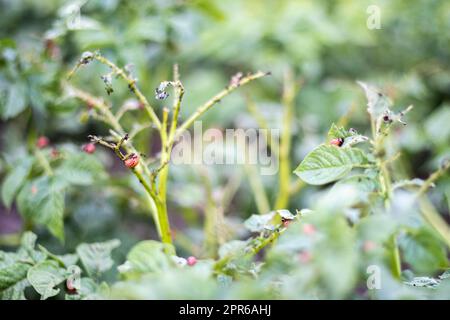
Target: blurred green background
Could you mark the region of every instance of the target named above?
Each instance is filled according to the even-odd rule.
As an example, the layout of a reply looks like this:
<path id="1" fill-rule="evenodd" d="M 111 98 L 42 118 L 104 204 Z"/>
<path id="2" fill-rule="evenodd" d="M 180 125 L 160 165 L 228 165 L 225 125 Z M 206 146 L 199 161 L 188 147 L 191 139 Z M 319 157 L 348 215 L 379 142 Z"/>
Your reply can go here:
<path id="1" fill-rule="evenodd" d="M 162 81 L 170 79 L 173 64 L 178 63 L 186 93 L 182 111 L 182 119 L 191 113 L 194 108 L 222 89 L 236 72 L 271 71 L 272 75 L 249 85 L 228 97 L 203 117 L 203 127 L 228 128 L 257 125 L 246 109 L 246 97 L 250 96 L 275 129 L 280 126 L 283 71 L 290 69 L 303 86 L 295 100 L 295 117 L 293 123 L 292 163 L 295 167 L 311 149 L 323 141 L 329 126 L 352 109 L 349 125 L 363 132 L 368 132 L 365 96 L 355 82 L 361 80 L 377 85 L 393 99 L 397 112 L 411 103 L 415 107 L 408 115 L 408 126 L 396 131 L 393 149 L 402 151 L 402 158 L 396 163 L 395 177 L 399 179 L 411 177 L 426 178 L 450 152 L 450 2 L 445 0 L 327 1 L 264 1 L 258 0 L 236 1 L 122 1 L 118 0 L 62 1 L 0 0 L 0 89 L 1 171 L 4 176 L 41 134 L 47 136 L 55 147 L 70 145 L 75 149 L 86 143 L 88 134 L 106 134 L 106 128 L 94 120 L 86 120 L 86 108 L 77 101 L 65 98 L 61 82 L 84 50 L 99 51 L 120 66 L 131 64 L 139 85 L 160 114 L 163 103 L 153 100 L 154 89 Z M 158 238 L 139 185 L 106 150 L 99 148 L 96 155 L 111 177 L 81 188 L 74 188 L 66 195 L 65 218 L 66 240 L 64 246 L 43 228 L 37 227 L 41 242 L 56 252 L 72 251 L 78 243 L 118 238 L 123 241 L 117 259 L 122 259 L 130 246 L 140 239 Z M 199 169 L 174 166 L 170 174 L 169 207 L 171 221 L 177 234 L 176 243 L 183 254 L 197 252 L 202 240 L 202 220 L 207 192 Z M 107 68 L 94 62 L 77 74 L 71 83 L 111 102 L 116 109 L 131 96 L 125 85 L 114 81 L 114 95 L 108 96 L 99 77 Z M 235 226 L 257 211 L 248 182 L 244 177 L 226 215 L 230 225 Z M 23 227 L 18 208 L 0 208 L 0 236 L 4 237 L 21 231 Z M 431 193 L 431 199 L 444 218 L 449 221 L 450 176 L 446 175 Z M 311 207 L 323 190 L 315 187 L 305 187 L 291 198 L 290 209 Z M 242 172 L 223 167 L 210 167 L 208 175 L 214 190 L 220 194 L 228 178 Z M 137 136 L 137 145 L 142 152 L 151 155 L 158 149 L 158 142 L 150 130 Z M 379 6 L 381 15 L 381 28 L 371 30 L 366 26 L 369 5 Z M 264 177 L 268 197 L 273 202 L 278 188 L 276 177 Z M 73 4 L 81 7 L 80 29 L 70 28 Z M 124 120 L 128 126 L 146 120 L 133 112 Z M 240 237 L 245 231 L 233 226 L 233 237 Z"/>

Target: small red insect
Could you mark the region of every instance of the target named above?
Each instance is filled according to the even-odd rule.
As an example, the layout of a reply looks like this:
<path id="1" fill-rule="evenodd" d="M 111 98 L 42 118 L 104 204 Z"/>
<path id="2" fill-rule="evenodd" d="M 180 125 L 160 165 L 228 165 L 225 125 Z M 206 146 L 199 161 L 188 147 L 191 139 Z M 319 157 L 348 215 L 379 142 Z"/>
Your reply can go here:
<path id="1" fill-rule="evenodd" d="M 307 223 L 303 225 L 303 232 L 307 235 L 311 235 L 315 234 L 316 230 L 314 226 L 310 224 Z"/>
<path id="2" fill-rule="evenodd" d="M 187 258 L 187 264 L 190 266 L 192 266 L 196 264 L 197 263 L 197 259 L 193 256 L 191 256 Z"/>
<path id="3" fill-rule="evenodd" d="M 96 149 L 96 147 L 94 143 L 89 143 L 84 145 L 83 144 L 82 150 L 87 153 L 90 154 L 94 153 Z"/>
<path id="4" fill-rule="evenodd" d="M 303 251 L 298 255 L 300 256 L 298 256 L 301 263 L 307 263 L 311 261 L 312 257 L 311 253 L 308 251 Z"/>
<path id="5" fill-rule="evenodd" d="M 282 218 L 282 223 L 285 228 L 287 228 L 293 220 Z"/>
<path id="6" fill-rule="evenodd" d="M 66 282 L 66 287 L 69 294 L 76 294 L 77 292 L 77 288 L 76 288 L 73 280 L 71 279 L 67 279 Z"/>
<path id="7" fill-rule="evenodd" d="M 332 145 L 338 146 L 338 147 L 342 146 L 343 142 L 344 144 L 344 139 L 340 138 L 335 138 L 331 140 L 330 143 Z"/>
<path id="8" fill-rule="evenodd" d="M 37 141 L 36 146 L 40 149 L 42 149 L 48 146 L 49 144 L 49 139 L 45 136 L 40 136 Z"/>
<path id="9" fill-rule="evenodd" d="M 139 163 L 139 156 L 137 155 L 138 154 L 132 153 L 128 158 L 124 160 L 125 165 L 129 168 L 135 168 Z"/>

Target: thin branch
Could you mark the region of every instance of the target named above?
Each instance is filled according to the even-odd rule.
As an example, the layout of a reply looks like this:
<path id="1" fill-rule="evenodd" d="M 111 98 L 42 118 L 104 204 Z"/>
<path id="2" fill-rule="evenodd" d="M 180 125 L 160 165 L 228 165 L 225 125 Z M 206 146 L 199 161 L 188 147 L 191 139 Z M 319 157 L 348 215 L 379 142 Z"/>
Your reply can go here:
<path id="1" fill-rule="evenodd" d="M 282 132 L 280 146 L 280 152 L 279 189 L 274 209 L 284 209 L 289 203 L 289 196 L 290 178 L 292 173 L 291 170 L 290 155 L 292 130 L 291 129 L 294 116 L 294 101 L 298 88 L 295 84 L 295 81 L 291 72 L 286 70 L 284 77 L 284 84 L 282 101 L 283 105 Z"/>
<path id="2" fill-rule="evenodd" d="M 444 162 L 444 164 L 438 170 L 431 174 L 418 191 L 416 196 L 420 196 L 425 194 L 428 190 L 430 188 L 434 185 L 434 182 L 440 178 L 440 177 L 446 173 L 446 172 L 450 167 L 450 160 L 448 160 Z"/>
<path id="3" fill-rule="evenodd" d="M 114 72 L 116 74 L 127 82 L 130 91 L 134 93 L 143 106 L 152 121 L 160 131 L 161 123 L 154 111 L 154 110 L 146 98 L 138 88 L 136 85 L 136 80 L 129 77 L 122 69 L 117 66 L 112 62 L 106 58 L 100 55 L 95 55 L 94 58 L 101 63 L 106 65 L 110 67 Z"/>

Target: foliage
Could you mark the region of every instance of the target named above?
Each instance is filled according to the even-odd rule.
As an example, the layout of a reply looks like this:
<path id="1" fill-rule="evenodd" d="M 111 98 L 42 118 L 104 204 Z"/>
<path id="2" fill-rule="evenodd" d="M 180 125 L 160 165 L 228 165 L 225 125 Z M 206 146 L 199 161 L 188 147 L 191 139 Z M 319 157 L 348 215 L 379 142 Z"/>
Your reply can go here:
<path id="1" fill-rule="evenodd" d="M 206 1 L 71 1 L 55 0 L 37 1 L 3 1 L 0 16 L 0 113 L 2 138 L 0 232 L 0 295 L 1 299 L 443 299 L 450 299 L 449 262 L 450 158 L 449 101 L 450 74 L 448 2 L 439 0 L 410 2 L 398 1 Z M 261 165 L 176 165 L 169 160 L 176 140 L 200 119 L 204 129 L 244 128 L 279 129 L 279 134 L 261 133 L 269 144 L 270 153 L 279 159 L 279 170 L 274 176 L 260 176 Z M 367 7 L 374 4 L 381 8 L 381 30 L 366 28 Z M 369 289 L 374 274 L 380 277 L 381 288 Z"/>

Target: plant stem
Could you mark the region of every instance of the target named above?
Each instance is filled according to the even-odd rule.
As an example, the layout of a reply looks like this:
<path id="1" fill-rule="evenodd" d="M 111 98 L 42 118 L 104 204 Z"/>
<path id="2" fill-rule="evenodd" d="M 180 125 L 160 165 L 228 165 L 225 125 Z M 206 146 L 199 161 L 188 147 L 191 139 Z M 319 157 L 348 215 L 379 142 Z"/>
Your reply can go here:
<path id="1" fill-rule="evenodd" d="M 292 74 L 288 70 L 285 74 L 283 96 L 283 109 L 282 132 L 280 147 L 279 189 L 274 209 L 284 209 L 288 206 L 290 193 L 289 193 L 291 170 L 290 158 L 291 140 L 291 128 L 294 115 L 294 100 L 296 92 L 296 88 Z"/>
<path id="2" fill-rule="evenodd" d="M 108 66 L 119 76 L 127 82 L 129 89 L 133 92 L 144 107 L 145 110 L 149 116 L 152 121 L 156 126 L 159 130 L 161 127 L 161 123 L 145 96 L 141 92 L 136 85 L 136 80 L 129 77 L 122 69 L 118 67 L 112 62 L 106 58 L 100 55 L 95 55 L 94 58 L 99 61 L 99 62 Z"/>
<path id="3" fill-rule="evenodd" d="M 391 255 L 391 269 L 394 276 L 398 279 L 401 277 L 401 263 L 399 250 L 396 237 L 398 235 L 394 234 L 393 234 L 390 239 Z"/>
<path id="4" fill-rule="evenodd" d="M 270 206 L 261 178 L 256 169 L 255 165 L 244 163 L 244 169 L 248 177 L 250 185 L 252 189 L 255 200 L 256 205 L 260 214 L 264 214 L 270 212 Z"/>
<path id="5" fill-rule="evenodd" d="M 419 198 L 419 202 L 421 213 L 424 218 L 431 226 L 441 237 L 450 249 L 450 229 L 445 221 L 436 210 L 432 204 L 426 196 L 422 196 Z"/>
<path id="6" fill-rule="evenodd" d="M 446 172 L 450 167 L 450 160 L 448 161 L 447 161 L 442 165 L 440 169 L 431 174 L 421 187 L 417 193 L 417 197 L 418 196 L 424 195 L 433 184 L 433 183 L 446 173 Z"/>
<path id="7" fill-rule="evenodd" d="M 213 197 L 213 188 L 207 173 L 206 168 L 202 168 L 200 174 L 206 193 L 206 204 L 204 210 L 205 215 L 204 228 L 204 239 L 203 246 L 206 256 L 213 258 L 217 250 L 219 242 L 218 239 L 219 234 L 218 225 L 219 221 L 218 216 L 218 210 Z"/>

